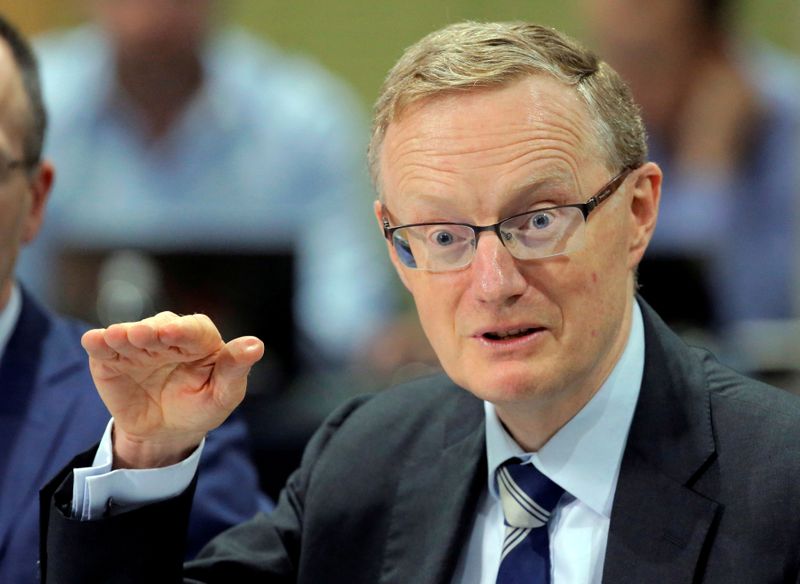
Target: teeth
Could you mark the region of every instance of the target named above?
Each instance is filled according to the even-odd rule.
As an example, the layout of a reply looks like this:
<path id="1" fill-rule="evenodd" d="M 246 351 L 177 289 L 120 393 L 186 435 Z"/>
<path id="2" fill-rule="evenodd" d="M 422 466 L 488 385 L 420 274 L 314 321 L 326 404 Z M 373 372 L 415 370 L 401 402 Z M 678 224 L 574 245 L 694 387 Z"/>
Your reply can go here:
<path id="1" fill-rule="evenodd" d="M 524 329 L 516 329 L 500 332 L 488 333 L 488 336 L 499 339 L 505 339 L 511 337 L 520 336 L 520 335 L 529 333 L 535 329 L 529 328 Z"/>
<path id="2" fill-rule="evenodd" d="M 501 338 L 505 338 L 509 336 L 515 336 L 521 333 L 523 329 L 513 329 L 515 330 L 511 330 L 504 333 L 497 333 L 497 336 Z"/>

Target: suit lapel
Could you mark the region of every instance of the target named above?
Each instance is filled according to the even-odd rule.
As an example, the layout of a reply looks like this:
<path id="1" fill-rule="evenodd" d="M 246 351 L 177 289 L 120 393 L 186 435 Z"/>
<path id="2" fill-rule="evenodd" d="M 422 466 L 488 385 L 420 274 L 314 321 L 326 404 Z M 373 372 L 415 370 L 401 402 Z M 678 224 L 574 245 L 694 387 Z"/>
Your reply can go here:
<path id="1" fill-rule="evenodd" d="M 693 582 L 705 541 L 716 519 L 718 504 L 694 492 L 690 487 L 715 456 L 709 397 L 705 389 L 705 377 L 699 362 L 688 349 L 641 300 L 645 325 L 646 356 L 642 388 L 624 454 L 612 510 L 603 580 L 610 583 L 671 582 Z"/>
<path id="2" fill-rule="evenodd" d="M 56 468 L 52 468 L 53 451 L 61 442 L 58 438 L 71 415 L 78 392 L 63 392 L 56 400 L 48 395 L 51 389 L 50 384 L 64 373 L 83 365 L 78 361 L 76 352 L 61 352 L 55 343 L 47 342 L 53 333 L 52 320 L 23 293 L 23 305 L 19 320 L 0 364 L 0 427 L 0 438 L 3 442 L 2 469 L 9 469 L 0 478 L 0 549 L 4 546 L 15 517 L 26 501 L 33 500 L 41 485 Z"/>
<path id="3" fill-rule="evenodd" d="M 479 497 L 486 483 L 485 435 L 482 402 L 459 389 L 437 433 L 431 454 L 420 458 L 413 458 L 403 471 L 391 517 L 380 583 L 413 582 L 417 584 L 445 584 L 450 581 L 463 543 L 473 522 Z"/>

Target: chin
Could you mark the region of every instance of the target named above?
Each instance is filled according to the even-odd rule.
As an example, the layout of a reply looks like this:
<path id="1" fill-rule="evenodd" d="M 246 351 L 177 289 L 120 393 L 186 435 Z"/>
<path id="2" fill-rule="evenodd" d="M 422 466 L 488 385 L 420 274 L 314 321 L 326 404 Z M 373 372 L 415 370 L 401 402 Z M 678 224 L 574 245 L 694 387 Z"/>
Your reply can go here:
<path id="1" fill-rule="evenodd" d="M 497 404 L 504 404 L 523 403 L 536 397 L 549 393 L 548 384 L 541 374 L 536 374 L 530 364 L 510 364 L 506 363 L 501 366 L 486 367 L 460 384 L 479 398 Z"/>

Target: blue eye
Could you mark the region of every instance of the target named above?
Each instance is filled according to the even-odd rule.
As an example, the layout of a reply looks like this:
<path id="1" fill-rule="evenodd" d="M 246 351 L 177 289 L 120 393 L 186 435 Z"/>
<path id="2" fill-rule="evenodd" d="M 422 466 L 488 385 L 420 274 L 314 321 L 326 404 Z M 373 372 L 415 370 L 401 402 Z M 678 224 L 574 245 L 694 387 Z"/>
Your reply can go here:
<path id="1" fill-rule="evenodd" d="M 553 216 L 548 213 L 538 213 L 531 216 L 530 220 L 530 224 L 533 228 L 541 230 L 546 228 L 550 226 L 553 221 Z"/>
<path id="2" fill-rule="evenodd" d="M 454 235 L 450 232 L 441 230 L 433 233 L 433 239 L 438 245 L 443 246 L 448 246 L 454 243 L 455 239 Z"/>

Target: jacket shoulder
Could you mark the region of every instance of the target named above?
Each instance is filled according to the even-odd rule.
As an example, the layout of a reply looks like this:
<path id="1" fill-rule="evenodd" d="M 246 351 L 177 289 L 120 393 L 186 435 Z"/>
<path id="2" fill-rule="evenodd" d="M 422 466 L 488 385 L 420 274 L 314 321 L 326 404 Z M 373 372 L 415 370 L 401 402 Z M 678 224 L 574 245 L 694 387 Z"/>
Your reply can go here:
<path id="1" fill-rule="evenodd" d="M 483 422 L 482 402 L 456 385 L 443 374 L 424 378 L 386 389 L 375 394 L 363 395 L 348 401 L 331 414 L 311 439 L 305 451 L 301 468 L 310 474 L 327 476 L 358 475 L 365 466 L 386 467 L 387 461 L 401 462 L 440 452 L 443 445 L 475 431 Z"/>
<path id="2" fill-rule="evenodd" d="M 696 350 L 706 376 L 706 386 L 710 398 L 713 428 L 718 441 L 724 445 L 726 441 L 735 443 L 737 448 L 742 449 L 741 456 L 753 451 L 769 453 L 769 459 L 793 457 L 798 473 L 800 469 L 800 396 L 745 376 L 721 364 L 708 352 Z"/>
<path id="3" fill-rule="evenodd" d="M 351 410 L 343 435 L 371 433 L 378 433 L 386 440 L 396 439 L 400 443 L 412 438 L 418 440 L 433 434 L 440 435 L 454 417 L 459 417 L 468 414 L 483 416 L 482 402 L 455 384 L 444 374 L 422 378 L 388 388 L 368 397 L 363 397 L 351 406 Z M 464 425 L 475 427 L 469 423 Z"/>

